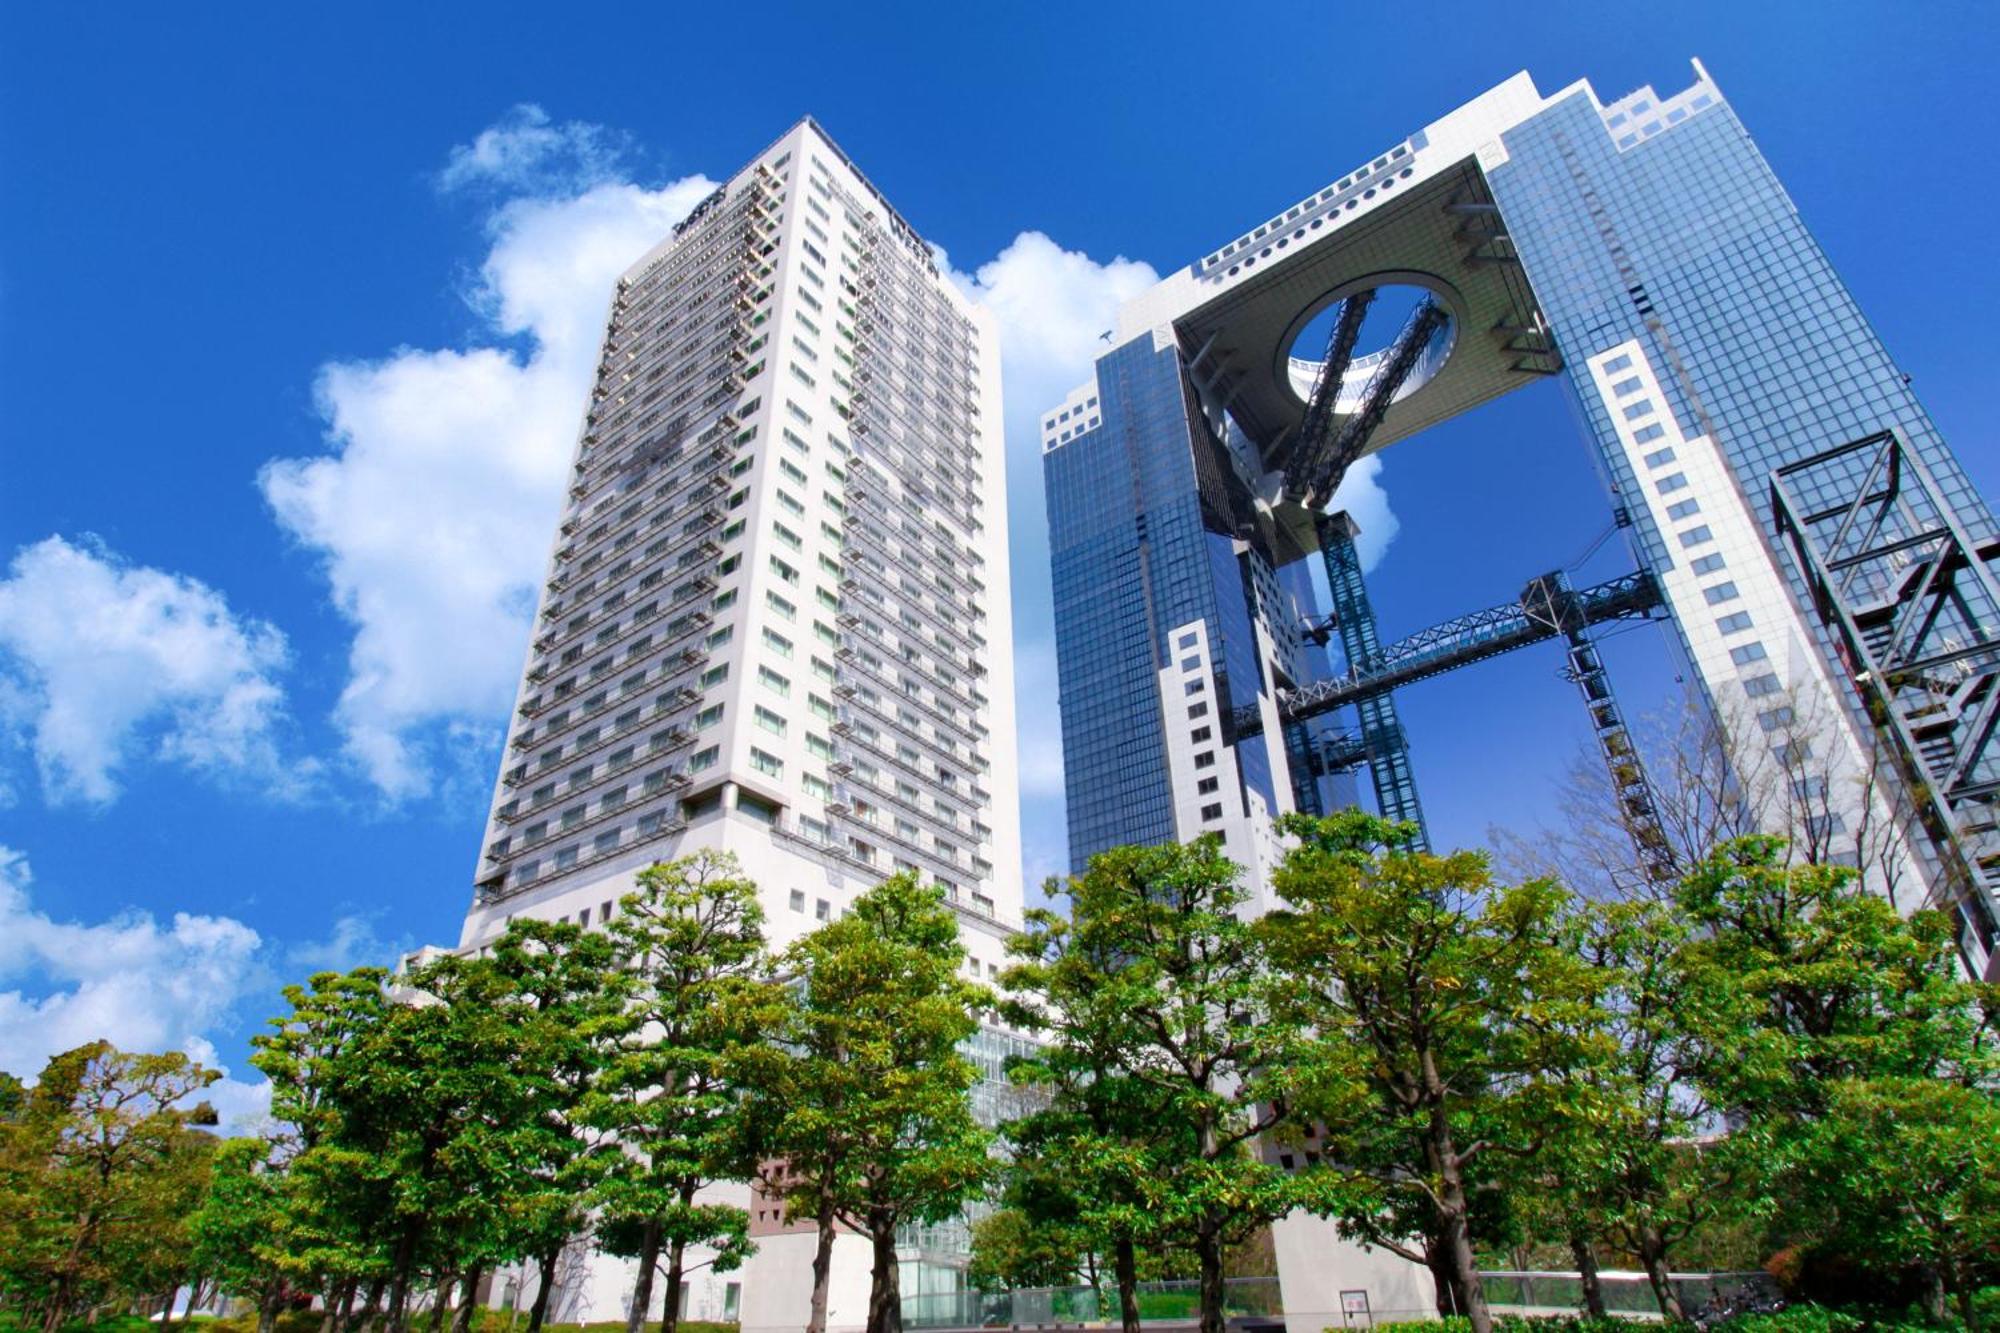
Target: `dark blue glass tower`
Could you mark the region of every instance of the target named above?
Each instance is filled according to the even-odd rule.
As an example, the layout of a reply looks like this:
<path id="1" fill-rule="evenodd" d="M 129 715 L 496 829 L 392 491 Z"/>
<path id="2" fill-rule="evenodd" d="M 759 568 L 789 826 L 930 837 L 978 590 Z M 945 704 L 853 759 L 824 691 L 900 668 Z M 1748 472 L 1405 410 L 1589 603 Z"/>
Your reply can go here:
<path id="1" fill-rule="evenodd" d="M 1317 668 L 1298 571 L 1328 530 L 1305 506 L 1359 456 L 1541 377 L 1561 376 L 1601 466 L 1650 596 L 1717 717 L 1754 724 L 1744 767 L 1776 760 L 1787 830 L 1818 856 L 1851 861 L 1908 908 L 1928 900 L 1958 913 L 1968 958 L 1979 967 L 1992 952 L 1994 880 L 2000 876 L 2000 547 L 1993 517 L 1718 89 L 1698 65 L 1692 86 L 1663 100 L 1648 87 L 1606 104 L 1583 83 L 1542 97 L 1525 74 L 1477 99 L 1128 302 L 1092 382 L 1043 420 L 1072 859 L 1121 843 L 1189 837 L 1224 787 L 1223 809 L 1255 814 L 1313 802 L 1296 690 Z M 1361 310 L 1391 285 L 1423 288 L 1430 319 L 1372 358 L 1293 345 L 1319 312 Z M 1198 621 L 1213 664 L 1214 726 L 1198 695 L 1207 662 L 1183 657 L 1180 639 Z M 1343 665 L 1352 682 L 1381 664 Z"/>

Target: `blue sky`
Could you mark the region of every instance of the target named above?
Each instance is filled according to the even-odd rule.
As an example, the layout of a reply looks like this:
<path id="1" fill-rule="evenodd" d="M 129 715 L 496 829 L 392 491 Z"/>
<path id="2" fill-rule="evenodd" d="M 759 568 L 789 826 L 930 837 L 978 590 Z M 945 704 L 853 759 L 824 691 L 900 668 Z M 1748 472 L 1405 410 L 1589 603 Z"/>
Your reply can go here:
<path id="1" fill-rule="evenodd" d="M 235 1071 L 278 983 L 316 965 L 386 960 L 400 944 L 456 938 L 525 623 L 608 278 L 699 194 L 811 111 L 1003 316 L 1024 689 L 1050 695 L 1035 414 L 1081 376 L 1115 301 L 1523 67 L 1548 91 L 1585 76 L 1608 98 L 1647 81 L 1671 91 L 1703 57 L 1984 489 L 1998 493 L 1990 309 L 2000 294 L 1982 223 L 1997 201 L 1989 147 L 1966 142 L 1989 123 L 2000 26 L 1984 4 L 1737 3 L 1662 6 L 1266 5 L 1247 16 L 1205 5 L 757 7 L 694 30 L 658 10 L 562 6 L 7 6 L 0 33 L 0 727 L 0 1066 L 27 1072 L 51 1046 L 101 1030 L 132 1044 L 212 1046 Z M 1399 527 L 1373 577 L 1389 635 L 1513 596 L 1528 575 L 1570 562 L 1605 526 L 1608 508 L 1560 391 L 1549 383 L 1390 450 L 1376 476 Z M 1551 784 L 1584 739 L 1581 713 L 1550 652 L 1528 652 L 1407 691 L 1401 700 L 1434 833 L 1459 844 L 1550 818 Z M 1039 707 L 1024 709 L 1029 866 L 1052 870 L 1063 855 L 1052 727 Z M 1656 630 L 1619 637 L 1608 653 L 1620 690 L 1641 710 L 1672 698 L 1671 664 Z M 1591 570 L 1627 567 L 1614 541 Z"/>

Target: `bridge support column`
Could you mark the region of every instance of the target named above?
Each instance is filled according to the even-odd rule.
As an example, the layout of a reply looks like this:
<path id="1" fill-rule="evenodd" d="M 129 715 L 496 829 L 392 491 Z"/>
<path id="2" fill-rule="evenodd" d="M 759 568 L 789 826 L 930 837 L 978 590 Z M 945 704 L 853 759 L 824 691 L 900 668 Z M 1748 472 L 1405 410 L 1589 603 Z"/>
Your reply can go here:
<path id="1" fill-rule="evenodd" d="M 1331 593 L 1333 613 L 1351 675 L 1373 666 L 1380 653 L 1379 635 L 1363 579 L 1355 540 L 1360 528 L 1345 511 L 1316 518 L 1316 530 Z M 1418 829 L 1417 846 L 1428 849 L 1429 839 L 1409 758 L 1407 742 L 1390 692 L 1364 698 L 1357 703 L 1360 739 L 1364 747 L 1380 813 L 1386 818 L 1413 823 Z"/>

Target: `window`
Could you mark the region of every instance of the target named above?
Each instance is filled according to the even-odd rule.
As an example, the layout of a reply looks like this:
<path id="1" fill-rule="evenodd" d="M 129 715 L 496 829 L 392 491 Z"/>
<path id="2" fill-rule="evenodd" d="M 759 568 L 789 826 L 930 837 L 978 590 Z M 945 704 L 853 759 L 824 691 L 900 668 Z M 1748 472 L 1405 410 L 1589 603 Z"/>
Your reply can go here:
<path id="1" fill-rule="evenodd" d="M 1688 483 L 1684 473 L 1673 473 L 1659 478 L 1655 483 L 1658 491 L 1664 494 L 1687 488 Z"/>
<path id="2" fill-rule="evenodd" d="M 1199 637 L 1196 632 L 1188 632 L 1180 636 L 1177 642 L 1178 648 L 1182 650 L 1192 649 L 1197 645 Z"/>
<path id="3" fill-rule="evenodd" d="M 804 913 L 806 898 L 802 890 L 792 889 L 789 894 L 789 905 L 791 910 L 800 913 Z"/>
<path id="4" fill-rule="evenodd" d="M 1675 461 L 1676 456 L 1673 449 L 1669 446 L 1645 456 L 1643 461 L 1648 468 L 1655 468 L 1666 465 Z"/>
<path id="5" fill-rule="evenodd" d="M 1692 572 L 1698 575 L 1704 575 L 1722 570 L 1725 566 L 1724 558 L 1720 554 L 1712 553 L 1698 558 L 1691 565 Z"/>
<path id="6" fill-rule="evenodd" d="M 1700 512 L 1699 503 L 1693 499 L 1680 501 L 1669 506 L 1667 510 L 1668 517 L 1672 520 L 1677 520 L 1686 518 Z"/>
<path id="7" fill-rule="evenodd" d="M 1215 793 L 1219 788 L 1219 779 L 1215 777 L 1209 777 L 1198 780 L 1198 794 L 1205 795 Z"/>
<path id="8" fill-rule="evenodd" d="M 833 748 L 830 742 L 824 738 L 809 732 L 806 735 L 807 750 L 812 756 L 825 760 L 830 760 L 833 756 Z"/>
<path id="9" fill-rule="evenodd" d="M 705 689 L 714 687 L 723 683 L 727 678 L 729 668 L 727 663 L 722 663 L 709 668 L 703 672 L 700 681 L 701 687 Z"/>
<path id="10" fill-rule="evenodd" d="M 817 899 L 815 905 L 815 919 L 821 922 L 825 922 L 831 919 L 831 911 L 829 902 L 824 899 Z"/>
<path id="11" fill-rule="evenodd" d="M 1628 369 L 1633 365 L 1631 354 L 1622 354 L 1606 362 L 1602 367 L 1602 373 L 1608 376 Z"/>
<path id="12" fill-rule="evenodd" d="M 767 627 L 762 630 L 762 638 L 764 646 L 783 658 L 789 659 L 793 652 L 793 646 L 791 641 L 775 631 Z"/>
<path id="13" fill-rule="evenodd" d="M 774 592 L 766 592 L 766 604 L 769 609 L 786 621 L 793 621 L 796 617 L 796 608 L 795 604 Z"/>
<path id="14" fill-rule="evenodd" d="M 1686 548 L 1712 541 L 1712 533 L 1707 525 L 1700 525 L 1679 533 L 1679 541 Z"/>
<path id="15" fill-rule="evenodd" d="M 758 670 L 759 683 L 782 697 L 789 697 L 790 679 L 768 667 L 760 666 Z"/>
<path id="16" fill-rule="evenodd" d="M 1211 734 L 1211 728 L 1205 726 L 1195 729 L 1190 736 L 1191 742 L 1199 744 L 1209 741 Z"/>
<path id="17" fill-rule="evenodd" d="M 1718 629 L 1725 635 L 1749 631 L 1753 627 L 1749 612 L 1737 612 L 1717 620 Z"/>
<path id="18" fill-rule="evenodd" d="M 1645 425 L 1638 429 L 1633 435 L 1634 443 L 1643 445 L 1663 438 L 1666 432 L 1664 426 L 1656 422 Z"/>
<path id="19" fill-rule="evenodd" d="M 799 580 L 799 571 L 776 556 L 772 556 L 769 561 L 771 569 L 782 579 L 787 583 L 796 584 Z"/>
<path id="20" fill-rule="evenodd" d="M 1205 680 L 1198 679 L 1185 682 L 1185 694 L 1191 696 L 1203 692 L 1205 688 Z"/>
<path id="21" fill-rule="evenodd" d="M 754 746 L 750 750 L 750 762 L 753 769 L 759 773 L 775 778 L 782 776 L 783 768 L 782 760 Z"/>
<path id="22" fill-rule="evenodd" d="M 1720 583 L 1708 586 L 1702 590 L 1706 602 L 1711 606 L 1739 598 L 1739 592 L 1733 581 L 1725 581 Z"/>
<path id="23" fill-rule="evenodd" d="M 1207 702 L 1203 701 L 1190 705 L 1188 709 L 1188 717 L 1192 719 L 1206 716 L 1209 710 Z"/>
<path id="24" fill-rule="evenodd" d="M 1195 755 L 1194 766 L 1199 769 L 1213 767 L 1216 755 L 1212 752 L 1202 752 Z"/>
<path id="25" fill-rule="evenodd" d="M 754 707 L 753 715 L 756 725 L 771 733 L 782 737 L 786 731 L 786 721 L 782 715 L 761 705 Z"/>
<path id="26" fill-rule="evenodd" d="M 1752 697 L 1762 697 L 1781 692 L 1782 686 L 1776 674 L 1766 673 L 1753 677 L 1746 678 L 1741 682 L 1746 695 Z"/>
<path id="27" fill-rule="evenodd" d="M 723 715 L 725 705 L 721 701 L 699 710 L 695 718 L 695 724 L 698 729 L 705 729 L 718 725 Z"/>
<path id="28" fill-rule="evenodd" d="M 1790 725 L 1794 719 L 1793 709 L 1782 705 L 1759 713 L 1757 718 L 1761 729 L 1767 734 Z"/>
<path id="29" fill-rule="evenodd" d="M 1641 400 L 1626 406 L 1623 410 L 1624 418 L 1629 421 L 1652 414 L 1654 410 L 1650 400 Z"/>
<path id="30" fill-rule="evenodd" d="M 1732 649 L 1730 654 L 1732 662 L 1739 667 L 1758 661 L 1767 660 L 1768 655 L 1762 644 L 1754 642 Z"/>
<path id="31" fill-rule="evenodd" d="M 1643 388 L 1641 379 L 1636 376 L 1631 376 L 1612 385 L 1612 394 L 1621 397 L 1638 392 Z"/>

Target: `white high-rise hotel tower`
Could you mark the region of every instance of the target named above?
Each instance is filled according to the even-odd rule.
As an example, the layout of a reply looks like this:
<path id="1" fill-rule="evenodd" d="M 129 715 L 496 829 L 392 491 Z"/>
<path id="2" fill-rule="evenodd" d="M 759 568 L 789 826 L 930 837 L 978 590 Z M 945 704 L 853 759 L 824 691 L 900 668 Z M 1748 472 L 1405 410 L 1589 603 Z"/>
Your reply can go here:
<path id="1" fill-rule="evenodd" d="M 842 911 L 857 893 L 901 869 L 943 886 L 959 914 L 972 969 L 991 976 L 1022 910 L 999 355 L 991 320 L 940 276 L 926 245 L 811 119 L 801 121 L 702 204 L 619 280 L 511 726 L 460 948 L 477 950 L 520 914 L 601 926 L 642 867 L 707 847 L 733 852 L 761 889 L 773 941 L 781 945 Z M 694 1274 L 687 1314 L 742 1319 L 746 1329 L 803 1324 L 812 1241 L 738 1190 L 760 1245 L 748 1271 Z M 583 1255 L 557 1295 L 563 1317 L 622 1319 L 633 1288 L 631 1264 Z M 833 1323 L 859 1323 L 866 1295 L 867 1247 L 857 1236 L 837 1247 Z M 991 1078 L 1010 1039 L 983 1034 Z M 926 1237 L 911 1238 L 920 1283 Z"/>

